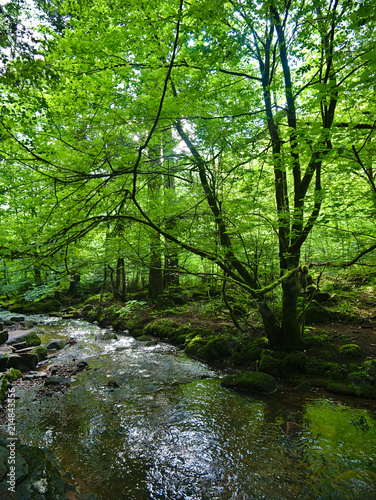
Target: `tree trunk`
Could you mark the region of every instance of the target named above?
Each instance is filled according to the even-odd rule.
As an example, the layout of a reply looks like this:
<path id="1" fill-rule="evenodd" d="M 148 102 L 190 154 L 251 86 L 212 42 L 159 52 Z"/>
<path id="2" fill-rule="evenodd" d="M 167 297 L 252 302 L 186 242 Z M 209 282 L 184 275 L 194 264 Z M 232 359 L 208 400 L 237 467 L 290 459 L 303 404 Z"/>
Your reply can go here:
<path id="1" fill-rule="evenodd" d="M 162 264 L 161 253 L 160 236 L 156 233 L 152 233 L 150 239 L 150 248 L 151 252 L 150 259 L 149 275 L 148 292 L 148 296 L 150 300 L 154 300 L 162 293 L 163 289 L 163 281 Z"/>
<path id="2" fill-rule="evenodd" d="M 125 290 L 126 286 L 125 279 L 125 267 L 124 258 L 118 256 L 116 270 L 115 293 L 117 298 L 118 298 L 123 302 L 125 302 Z"/>

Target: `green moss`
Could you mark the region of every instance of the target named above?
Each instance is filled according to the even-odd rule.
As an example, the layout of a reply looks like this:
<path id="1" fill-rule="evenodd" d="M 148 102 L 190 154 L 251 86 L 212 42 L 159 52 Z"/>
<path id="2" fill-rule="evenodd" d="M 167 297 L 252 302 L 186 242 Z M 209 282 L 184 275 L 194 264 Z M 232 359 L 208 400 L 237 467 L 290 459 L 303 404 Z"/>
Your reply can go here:
<path id="1" fill-rule="evenodd" d="M 353 383 L 337 382 L 332 380 L 320 379 L 316 381 L 317 385 L 335 393 L 352 396 L 359 397 L 372 398 L 372 399 L 376 398 L 376 390 L 375 386 L 369 385 L 358 385 Z"/>
<path id="2" fill-rule="evenodd" d="M 10 368 L 10 369 L 5 375 L 8 381 L 11 383 L 15 380 L 21 377 L 22 375 L 21 371 L 14 368 Z"/>
<path id="3" fill-rule="evenodd" d="M 340 354 L 345 355 L 349 357 L 359 357 L 361 354 L 360 347 L 356 344 L 345 344 L 347 345 L 340 346 L 339 349 Z"/>
<path id="4" fill-rule="evenodd" d="M 171 319 L 166 318 L 162 318 L 154 321 L 148 324 L 144 329 L 144 334 L 154 336 L 166 340 L 173 340 L 176 336 L 176 332 L 180 329 L 181 325 Z"/>
<path id="5" fill-rule="evenodd" d="M 244 365 L 248 364 L 259 359 L 263 350 L 267 348 L 268 344 L 268 340 L 264 338 L 253 340 L 238 338 L 236 341 L 235 346 L 232 352 L 232 356 L 234 363 Z"/>
<path id="6" fill-rule="evenodd" d="M 283 368 L 288 371 L 306 372 L 308 366 L 310 361 L 309 357 L 306 353 L 302 352 L 296 352 L 290 354 L 283 359 L 281 364 Z"/>
<path id="7" fill-rule="evenodd" d="M 41 340 L 37 332 L 40 330 L 36 330 L 19 336 L 10 340 L 9 344 L 13 345 L 21 342 L 25 342 L 26 346 L 24 347 L 30 347 L 37 346 L 41 344 Z"/>
<path id="8" fill-rule="evenodd" d="M 324 333 L 323 334 L 315 336 L 306 337 L 304 340 L 305 345 L 309 348 L 309 347 L 313 347 L 325 345 L 327 343 L 331 340 L 330 336 Z"/>
<path id="9" fill-rule="evenodd" d="M 44 301 L 46 302 L 41 301 L 29 303 L 24 305 L 20 307 L 23 311 L 30 313 L 47 313 L 59 310 L 61 306 L 60 302 L 59 301 L 55 299 L 50 299 L 52 300 Z"/>
<path id="10" fill-rule="evenodd" d="M 48 352 L 47 348 L 43 346 L 37 346 L 31 351 L 33 354 L 37 354 L 38 356 L 39 361 L 43 360 L 47 358 Z"/>
<path id="11" fill-rule="evenodd" d="M 371 383 L 376 384 L 376 359 L 372 359 L 370 360 L 366 360 L 363 364 L 363 370 L 365 378 Z"/>
<path id="12" fill-rule="evenodd" d="M 262 393 L 271 393 L 276 391 L 276 383 L 274 377 L 265 373 L 257 372 L 248 372 L 240 375 L 228 376 L 221 380 L 221 385 L 224 387 L 237 389 L 257 392 Z"/>
<path id="13" fill-rule="evenodd" d="M 315 358 L 311 358 L 306 368 L 307 373 L 312 376 L 321 378 L 324 377 L 336 381 L 345 381 L 347 373 L 347 368 L 343 365 L 336 363 L 332 362 L 328 362 Z"/>
<path id="14" fill-rule="evenodd" d="M 39 336 L 35 332 L 31 332 L 22 340 L 26 342 L 26 347 L 38 346 L 41 344 L 41 340 Z"/>

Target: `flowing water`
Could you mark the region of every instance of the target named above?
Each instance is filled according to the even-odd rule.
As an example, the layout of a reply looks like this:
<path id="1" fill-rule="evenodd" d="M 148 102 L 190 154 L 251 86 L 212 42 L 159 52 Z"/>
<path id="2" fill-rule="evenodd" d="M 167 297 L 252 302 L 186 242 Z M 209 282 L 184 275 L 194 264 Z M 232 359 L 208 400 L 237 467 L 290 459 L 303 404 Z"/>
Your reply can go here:
<path id="1" fill-rule="evenodd" d="M 82 321 L 37 317 L 46 334 L 42 340 L 75 338 L 78 344 L 63 349 L 52 362 L 57 363 L 74 359 L 88 362 L 90 369 L 78 374 L 68 391 L 41 398 L 37 388 L 17 389 L 17 434 L 23 443 L 51 449 L 64 470 L 71 474 L 82 493 L 92 492 L 104 499 L 144 500 L 149 499 L 187 500 L 316 499 L 355 499 L 364 500 L 376 498 L 376 412 L 374 401 L 360 401 L 315 393 L 300 393 L 281 390 L 270 396 L 237 393 L 221 387 L 217 380 L 225 374 L 187 357 L 177 349 L 166 344 L 148 345 L 126 336 L 106 341 L 94 340 L 102 329 Z M 302 434 L 288 439 L 279 426 L 288 420 L 305 426 Z M 113 389 L 107 383 L 112 380 L 120 386 Z"/>

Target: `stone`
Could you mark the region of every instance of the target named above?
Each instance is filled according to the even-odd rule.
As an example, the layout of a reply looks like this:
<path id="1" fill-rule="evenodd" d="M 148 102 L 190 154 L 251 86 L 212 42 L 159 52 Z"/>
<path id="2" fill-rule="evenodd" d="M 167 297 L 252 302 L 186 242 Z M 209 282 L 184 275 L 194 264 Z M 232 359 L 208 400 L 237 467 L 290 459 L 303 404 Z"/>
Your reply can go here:
<path id="1" fill-rule="evenodd" d="M 34 330 L 32 331 L 24 334 L 7 340 L 6 344 L 11 346 L 17 344 L 21 342 L 25 342 L 27 347 L 33 346 L 37 346 L 41 344 L 41 340 L 38 335 L 38 330 Z"/>
<path id="2" fill-rule="evenodd" d="M 313 299 L 314 300 L 319 303 L 322 303 L 327 301 L 331 298 L 331 294 L 327 292 L 323 292 L 319 291 L 314 294 Z"/>
<path id="3" fill-rule="evenodd" d="M 137 341 L 146 342 L 150 340 L 150 337 L 146 335 L 141 335 L 143 336 L 136 337 L 136 339 Z"/>
<path id="4" fill-rule="evenodd" d="M 16 354 L 17 354 L 21 355 L 25 353 L 29 353 L 33 351 L 36 348 L 32 346 L 30 347 L 26 347 L 19 349 L 16 350 Z"/>
<path id="5" fill-rule="evenodd" d="M 38 346 L 33 348 L 32 347 L 32 352 L 38 356 L 38 359 L 39 361 L 44 360 L 47 358 L 48 351 L 46 347 L 44 346 Z"/>
<path id="6" fill-rule="evenodd" d="M 8 365 L 9 357 L 8 355 L 4 353 L 0 353 L 0 372 L 1 372 L 5 371 Z"/>
<path id="7" fill-rule="evenodd" d="M 339 353 L 348 357 L 353 357 L 355 358 L 360 356 L 361 352 L 360 347 L 356 344 L 346 344 L 339 347 Z"/>
<path id="8" fill-rule="evenodd" d="M 0 333 L 0 344 L 3 344 L 7 342 L 8 340 L 8 332 L 7 330 L 3 330 L 3 326 L 1 324 Z"/>
<path id="9" fill-rule="evenodd" d="M 9 485 L 6 476 L 0 483 L 0 498 L 14 498 L 17 500 L 25 500 L 30 499 L 41 500 L 46 499 L 63 500 L 67 498 L 65 492 L 66 484 L 62 478 L 57 467 L 46 455 L 44 450 L 35 447 L 31 447 L 17 443 L 16 450 L 15 476 L 16 488 L 16 495 L 11 497 L 8 489 Z M 4 452 L 8 458 L 9 452 L 5 442 L 1 442 L 0 451 L 0 461 Z M 9 467 L 6 462 L 7 468 Z"/>
<path id="10" fill-rule="evenodd" d="M 17 369 L 23 372 L 35 369 L 39 360 L 37 355 L 33 353 L 26 353 L 22 354 L 12 354 L 9 356 L 8 367 Z"/>
<path id="11" fill-rule="evenodd" d="M 306 322 L 307 324 L 318 323 L 324 323 L 333 319 L 333 313 L 327 310 L 316 301 L 312 301 L 311 305 L 310 305 L 305 314 Z"/>
<path id="12" fill-rule="evenodd" d="M 82 370 L 87 368 L 88 367 L 88 363 L 84 361 L 81 361 L 77 363 L 77 366 L 78 370 Z"/>
<path id="13" fill-rule="evenodd" d="M 305 381 L 304 381 L 297 386 L 296 386 L 294 390 L 299 391 L 311 391 L 312 389 L 310 382 L 307 380 Z"/>
<path id="14" fill-rule="evenodd" d="M 110 330 L 106 330 L 106 331 L 96 336 L 96 340 L 113 340 L 111 339 L 117 340 L 117 336 L 114 332 Z"/>
<path id="15" fill-rule="evenodd" d="M 64 341 L 56 340 L 52 340 L 45 346 L 47 349 L 48 350 L 58 350 L 62 349 L 65 345 Z"/>
<path id="16" fill-rule="evenodd" d="M 21 322 L 20 321 L 21 326 L 26 329 L 29 329 L 37 325 L 38 323 L 37 321 L 33 320 L 26 320 Z"/>
<path id="17" fill-rule="evenodd" d="M 26 319 L 22 316 L 12 316 L 10 319 L 10 321 L 17 323 L 23 322 Z"/>
<path id="18" fill-rule="evenodd" d="M 25 342 L 21 342 L 16 344 L 11 345 L 12 350 L 15 351 L 21 350 L 27 348 L 27 343 Z"/>
<path id="19" fill-rule="evenodd" d="M 116 388 L 120 387 L 116 381 L 115 380 L 111 380 L 108 382 L 108 386 L 112 388 Z"/>
<path id="20" fill-rule="evenodd" d="M 44 384 L 45 386 L 56 385 L 70 385 L 71 380 L 68 378 L 60 376 L 49 376 L 51 377 L 47 377 Z"/>

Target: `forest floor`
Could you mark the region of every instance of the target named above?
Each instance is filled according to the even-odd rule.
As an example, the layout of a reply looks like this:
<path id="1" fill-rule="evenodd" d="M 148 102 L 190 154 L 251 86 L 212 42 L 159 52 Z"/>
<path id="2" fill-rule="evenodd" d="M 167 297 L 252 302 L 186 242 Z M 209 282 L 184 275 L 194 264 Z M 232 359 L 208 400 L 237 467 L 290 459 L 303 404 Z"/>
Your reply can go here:
<path id="1" fill-rule="evenodd" d="M 314 385 L 345 394 L 376 398 L 376 304 L 374 276 L 345 275 L 335 277 L 335 282 L 328 282 L 322 287 L 329 299 L 319 304 L 315 302 L 307 318 L 304 334 L 306 347 L 302 353 L 283 353 L 270 351 L 257 312 L 238 296 L 232 296 L 233 312 L 237 317 L 241 330 L 235 327 L 220 295 L 202 291 L 181 289 L 172 293 L 165 293 L 158 302 L 151 305 L 142 293 L 129 297 L 127 302 L 123 303 L 114 300 L 112 294 L 99 295 L 82 297 L 66 297 L 61 302 L 60 311 L 55 310 L 50 313 L 67 318 L 72 317 L 85 319 L 116 331 L 129 333 L 138 339 L 169 342 L 183 348 L 188 355 L 219 367 L 229 367 L 241 370 L 263 371 L 293 386 L 308 381 Z M 27 305 L 12 307 L 15 312 L 28 312 Z"/>

